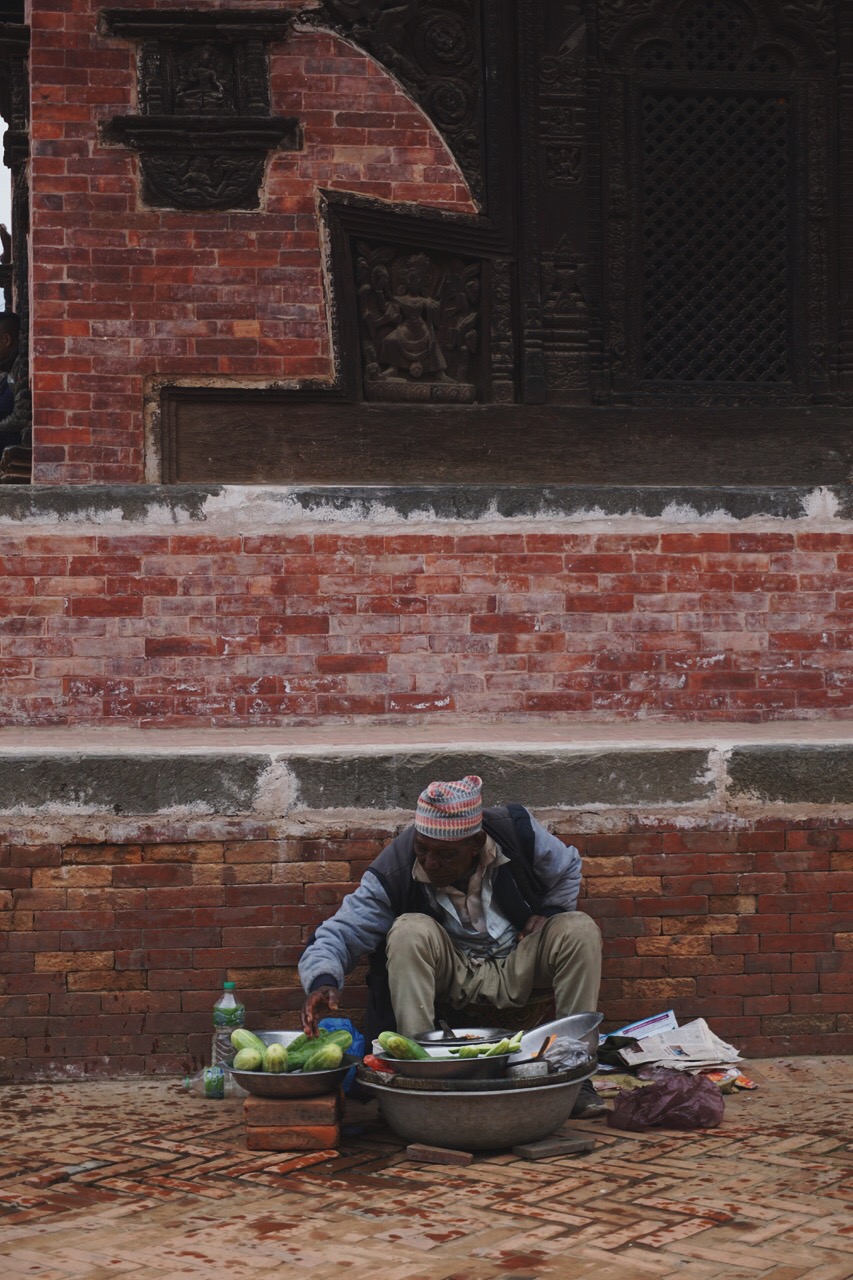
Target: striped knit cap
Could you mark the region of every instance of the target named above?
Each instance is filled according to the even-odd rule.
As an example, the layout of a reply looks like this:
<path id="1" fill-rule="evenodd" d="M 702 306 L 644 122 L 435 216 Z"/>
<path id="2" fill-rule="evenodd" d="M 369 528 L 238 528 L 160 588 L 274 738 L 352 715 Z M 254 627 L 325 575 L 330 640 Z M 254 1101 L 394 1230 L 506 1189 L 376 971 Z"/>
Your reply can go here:
<path id="1" fill-rule="evenodd" d="M 418 833 L 439 840 L 455 841 L 464 839 L 479 832 L 482 826 L 482 778 L 472 775 L 457 781 L 434 781 L 419 796 L 416 809 L 415 826 Z"/>

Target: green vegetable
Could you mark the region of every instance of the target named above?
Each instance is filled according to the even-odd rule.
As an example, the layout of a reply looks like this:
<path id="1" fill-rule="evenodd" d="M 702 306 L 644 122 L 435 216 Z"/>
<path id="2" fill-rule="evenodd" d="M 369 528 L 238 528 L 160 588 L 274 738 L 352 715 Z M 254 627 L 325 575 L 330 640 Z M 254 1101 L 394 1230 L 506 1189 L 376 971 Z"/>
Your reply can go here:
<path id="1" fill-rule="evenodd" d="M 306 1072 L 332 1070 L 341 1065 L 344 1050 L 338 1044 L 326 1043 L 318 1048 L 305 1061 L 302 1069 Z"/>
<path id="2" fill-rule="evenodd" d="M 241 1071 L 255 1071 L 261 1068 L 264 1056 L 257 1050 L 253 1048 L 244 1048 L 239 1050 L 235 1056 L 233 1063 L 233 1069 Z"/>
<path id="3" fill-rule="evenodd" d="M 429 1055 L 424 1048 L 412 1040 L 396 1032 L 382 1032 L 377 1038 L 380 1044 L 390 1056 L 399 1060 L 419 1060 L 428 1059 Z"/>
<path id="4" fill-rule="evenodd" d="M 505 1038 L 489 1047 L 485 1050 L 484 1057 L 505 1055 L 509 1052 L 510 1039 Z"/>
<path id="5" fill-rule="evenodd" d="M 460 1048 L 457 1055 L 459 1059 L 469 1059 L 478 1057 L 480 1052 L 479 1046 L 475 1045 L 467 1045 Z"/>
<path id="6" fill-rule="evenodd" d="M 270 1073 L 282 1073 L 287 1071 L 288 1065 L 288 1056 L 287 1049 L 281 1044 L 274 1043 L 268 1046 L 263 1057 L 263 1071 Z"/>
<path id="7" fill-rule="evenodd" d="M 330 1032 L 324 1029 L 320 1029 L 316 1037 L 309 1038 L 303 1034 L 294 1039 L 287 1047 L 288 1057 L 288 1071 L 303 1069 L 307 1059 L 321 1047 L 332 1043 L 345 1050 L 352 1045 L 352 1035 L 344 1030 Z"/>
<path id="8" fill-rule="evenodd" d="M 238 1051 L 246 1049 L 254 1049 L 262 1055 L 265 1053 L 267 1046 L 258 1036 L 244 1028 L 238 1028 L 231 1032 L 230 1038 L 232 1046 Z"/>

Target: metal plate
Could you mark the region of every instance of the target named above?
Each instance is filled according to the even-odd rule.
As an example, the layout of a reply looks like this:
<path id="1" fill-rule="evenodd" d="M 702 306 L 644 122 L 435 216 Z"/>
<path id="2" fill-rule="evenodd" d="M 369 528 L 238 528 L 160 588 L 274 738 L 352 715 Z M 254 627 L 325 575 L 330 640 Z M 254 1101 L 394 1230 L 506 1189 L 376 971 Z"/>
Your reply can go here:
<path id="1" fill-rule="evenodd" d="M 391 1080 L 372 1071 L 362 1064 L 359 1068 L 358 1079 L 366 1085 L 376 1084 L 399 1090 L 446 1092 L 478 1092 L 507 1091 L 542 1087 L 545 1082 L 542 1077 L 526 1076 L 509 1074 L 497 1079 L 466 1079 L 438 1080 L 416 1079 L 397 1075 Z M 587 1079 L 596 1069 L 595 1058 L 563 1071 L 551 1072 L 546 1079 L 549 1086 Z"/>
<path id="2" fill-rule="evenodd" d="M 434 1057 L 427 1059 L 397 1059 L 386 1053 L 378 1053 L 376 1057 L 389 1064 L 396 1074 L 414 1079 L 437 1080 L 470 1079 L 492 1079 L 502 1077 L 505 1073 L 510 1058 L 518 1055 L 503 1054 L 490 1057 L 482 1057 L 461 1059 L 449 1056 Z M 429 1047 L 430 1051 L 437 1049 L 434 1045 Z"/>
<path id="3" fill-rule="evenodd" d="M 514 1033 L 510 1030 L 504 1028 L 488 1027 L 462 1027 L 453 1029 L 453 1036 L 447 1036 L 445 1032 L 438 1030 L 428 1031 L 413 1037 L 416 1042 L 426 1047 L 431 1048 L 446 1046 L 455 1046 L 461 1044 L 474 1044 L 492 1042 L 496 1043 L 505 1038 L 511 1038 Z"/>
<path id="4" fill-rule="evenodd" d="M 227 1067 L 235 1081 L 246 1091 L 256 1096 L 272 1098 L 303 1098 L 333 1092 L 340 1087 L 350 1068 L 360 1062 L 359 1058 L 346 1053 L 340 1066 L 329 1071 L 282 1073 L 270 1073 L 255 1071 L 240 1071 Z M 275 1043 L 286 1046 L 303 1033 L 295 1031 L 254 1033 L 267 1045 Z"/>

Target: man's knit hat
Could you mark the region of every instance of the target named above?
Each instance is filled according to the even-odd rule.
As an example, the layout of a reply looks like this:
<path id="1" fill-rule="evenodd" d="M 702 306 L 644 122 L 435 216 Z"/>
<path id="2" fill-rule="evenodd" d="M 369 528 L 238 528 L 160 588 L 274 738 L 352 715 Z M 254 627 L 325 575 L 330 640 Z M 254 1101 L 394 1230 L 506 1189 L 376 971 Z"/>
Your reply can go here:
<path id="1" fill-rule="evenodd" d="M 415 826 L 418 833 L 439 840 L 455 841 L 464 839 L 479 832 L 482 826 L 482 778 L 472 775 L 457 781 L 434 781 L 419 796 L 416 809 Z"/>

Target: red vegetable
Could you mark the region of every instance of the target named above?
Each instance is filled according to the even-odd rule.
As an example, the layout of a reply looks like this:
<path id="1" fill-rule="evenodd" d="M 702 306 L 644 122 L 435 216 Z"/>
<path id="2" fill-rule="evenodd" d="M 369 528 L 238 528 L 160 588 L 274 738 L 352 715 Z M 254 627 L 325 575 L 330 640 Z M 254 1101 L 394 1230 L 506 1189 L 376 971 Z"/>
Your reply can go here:
<path id="1" fill-rule="evenodd" d="M 389 1067 L 388 1063 L 379 1059 L 374 1054 L 366 1054 L 363 1059 L 364 1066 L 371 1070 L 388 1074 L 393 1073 L 393 1069 Z"/>

